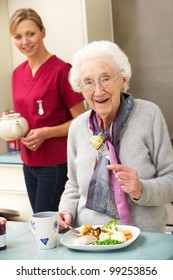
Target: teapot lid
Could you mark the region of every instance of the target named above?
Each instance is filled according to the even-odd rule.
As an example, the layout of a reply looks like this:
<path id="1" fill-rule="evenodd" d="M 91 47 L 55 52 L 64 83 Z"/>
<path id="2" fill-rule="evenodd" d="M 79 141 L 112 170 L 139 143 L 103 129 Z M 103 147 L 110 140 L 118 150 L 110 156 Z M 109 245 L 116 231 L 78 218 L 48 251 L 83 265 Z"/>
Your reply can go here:
<path id="1" fill-rule="evenodd" d="M 19 113 L 13 113 L 11 114 L 6 114 L 1 117 L 1 119 L 12 119 L 18 117 L 20 117 L 21 114 Z"/>

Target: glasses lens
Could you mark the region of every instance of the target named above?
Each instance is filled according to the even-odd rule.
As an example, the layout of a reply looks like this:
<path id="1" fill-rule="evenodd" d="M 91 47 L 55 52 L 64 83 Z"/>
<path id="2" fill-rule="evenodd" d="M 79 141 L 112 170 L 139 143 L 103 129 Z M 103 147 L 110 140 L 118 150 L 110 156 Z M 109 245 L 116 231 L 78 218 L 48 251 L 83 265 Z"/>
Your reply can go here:
<path id="1" fill-rule="evenodd" d="M 93 80 L 87 80 L 89 81 L 85 81 L 83 85 L 83 88 L 87 90 L 89 90 L 93 89 L 95 85 L 95 81 Z"/>
<path id="2" fill-rule="evenodd" d="M 101 77 L 98 81 L 98 82 L 94 80 L 90 79 L 90 80 L 83 81 L 81 84 L 81 87 L 84 89 L 82 90 L 88 91 L 93 90 L 95 88 L 96 84 L 98 84 L 102 87 L 104 88 L 112 86 L 114 82 L 117 78 L 113 77 L 105 76 L 103 77 Z"/>
<path id="3" fill-rule="evenodd" d="M 113 78 L 109 77 L 104 77 L 100 80 L 100 84 L 104 87 L 107 87 L 112 85 L 113 82 Z"/>

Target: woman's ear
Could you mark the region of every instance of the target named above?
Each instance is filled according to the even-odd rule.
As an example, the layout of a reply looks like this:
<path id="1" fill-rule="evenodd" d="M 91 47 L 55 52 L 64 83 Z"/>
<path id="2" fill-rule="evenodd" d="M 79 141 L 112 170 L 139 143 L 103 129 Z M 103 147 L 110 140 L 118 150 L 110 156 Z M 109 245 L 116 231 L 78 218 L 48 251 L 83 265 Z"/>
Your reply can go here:
<path id="1" fill-rule="evenodd" d="M 42 30 L 42 38 L 44 39 L 46 36 L 46 29 L 44 27 Z"/>
<path id="2" fill-rule="evenodd" d="M 128 84 L 128 80 L 125 78 L 123 78 L 122 87 L 122 91 L 127 88 Z"/>

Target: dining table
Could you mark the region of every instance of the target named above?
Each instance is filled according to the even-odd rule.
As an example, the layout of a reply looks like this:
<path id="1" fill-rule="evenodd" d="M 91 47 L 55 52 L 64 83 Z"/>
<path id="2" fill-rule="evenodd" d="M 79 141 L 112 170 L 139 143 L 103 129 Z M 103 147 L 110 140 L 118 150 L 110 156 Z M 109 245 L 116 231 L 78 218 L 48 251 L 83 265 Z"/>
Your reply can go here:
<path id="1" fill-rule="evenodd" d="M 113 250 L 97 251 L 91 251 L 79 250 L 71 249 L 61 243 L 61 239 L 64 233 L 59 233 L 58 238 L 57 247 L 52 249 L 45 250 L 37 248 L 35 238 L 29 227 L 29 222 L 13 221 L 7 221 L 6 228 L 6 242 L 7 246 L 5 250 L 0 251 L 0 260 L 68 260 L 173 260 L 173 234 L 140 231 L 139 236 L 128 246 L 118 249 Z"/>

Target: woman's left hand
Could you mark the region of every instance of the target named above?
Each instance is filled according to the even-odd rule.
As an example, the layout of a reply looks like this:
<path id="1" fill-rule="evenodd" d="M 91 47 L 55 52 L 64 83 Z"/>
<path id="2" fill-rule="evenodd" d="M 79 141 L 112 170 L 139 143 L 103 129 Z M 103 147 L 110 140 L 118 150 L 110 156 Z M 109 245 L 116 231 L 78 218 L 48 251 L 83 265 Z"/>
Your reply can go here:
<path id="1" fill-rule="evenodd" d="M 129 194 L 129 196 L 133 198 L 134 199 L 139 199 L 141 195 L 142 189 L 142 184 L 139 179 L 137 171 L 134 169 L 123 165 L 117 164 L 109 164 L 111 165 L 107 165 L 107 168 L 114 171 L 115 176 L 119 182 L 123 191 Z"/>

